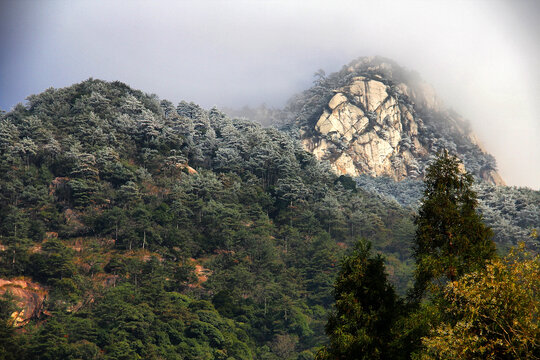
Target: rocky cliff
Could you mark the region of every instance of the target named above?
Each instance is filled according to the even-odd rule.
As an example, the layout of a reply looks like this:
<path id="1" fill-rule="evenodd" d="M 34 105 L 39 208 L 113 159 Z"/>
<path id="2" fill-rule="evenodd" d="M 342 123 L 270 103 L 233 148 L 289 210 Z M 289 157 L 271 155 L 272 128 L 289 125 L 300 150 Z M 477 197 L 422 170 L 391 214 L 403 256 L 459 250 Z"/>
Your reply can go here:
<path id="1" fill-rule="evenodd" d="M 504 182 L 497 173 L 495 159 L 484 151 L 465 120 L 453 111 L 446 109 L 431 86 L 422 81 L 417 74 L 403 69 L 389 59 L 377 58 L 360 58 L 338 72 L 327 77 L 320 75 L 314 86 L 292 100 L 287 109 L 294 119 L 291 128 L 296 129 L 305 149 L 315 154 L 319 159 L 328 160 L 336 172 L 353 176 L 364 174 L 375 176 L 386 175 L 398 180 L 406 178 L 421 178 L 427 162 L 438 151 L 445 148 L 459 156 L 464 161 L 467 171 L 489 183 L 503 186 Z"/>

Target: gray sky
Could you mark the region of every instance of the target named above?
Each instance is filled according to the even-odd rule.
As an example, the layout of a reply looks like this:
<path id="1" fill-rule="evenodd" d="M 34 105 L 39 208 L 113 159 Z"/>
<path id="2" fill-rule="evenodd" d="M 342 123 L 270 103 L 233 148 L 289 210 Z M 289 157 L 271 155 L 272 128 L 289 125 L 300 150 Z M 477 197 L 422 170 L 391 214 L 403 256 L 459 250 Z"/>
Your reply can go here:
<path id="1" fill-rule="evenodd" d="M 470 120 L 478 136 L 498 161 L 500 173 L 509 185 L 527 186 L 540 190 L 540 117 L 537 104 L 540 100 L 540 1 L 530 0 L 372 1 L 202 1 L 101 1 L 5 0 L 0 2 L 0 108 L 7 110 L 31 94 L 40 92 L 49 87 L 64 87 L 91 77 L 125 82 L 131 86 L 173 101 L 190 100 L 209 108 L 213 105 L 235 107 L 264 104 L 281 107 L 291 95 L 310 86 L 314 72 L 321 68 L 329 74 L 359 56 L 379 55 L 391 58 L 409 69 L 417 70 L 425 80 L 432 84 L 446 104 Z"/>

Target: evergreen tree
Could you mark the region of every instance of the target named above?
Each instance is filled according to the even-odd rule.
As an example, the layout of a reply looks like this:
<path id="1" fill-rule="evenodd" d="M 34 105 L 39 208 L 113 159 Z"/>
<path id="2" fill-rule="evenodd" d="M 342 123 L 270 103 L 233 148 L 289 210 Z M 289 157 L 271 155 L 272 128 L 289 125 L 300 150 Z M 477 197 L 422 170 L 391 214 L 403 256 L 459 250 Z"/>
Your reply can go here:
<path id="1" fill-rule="evenodd" d="M 465 273 L 482 267 L 485 261 L 495 256 L 495 246 L 491 239 L 492 235 L 491 229 L 484 225 L 481 217 L 476 210 L 478 204 L 476 194 L 472 189 L 473 179 L 470 174 L 460 169 L 461 163 L 456 157 L 443 150 L 432 164 L 427 168 L 424 181 L 425 189 L 418 215 L 415 220 L 417 227 L 414 249 L 414 257 L 417 264 L 413 294 L 414 298 L 418 299 L 422 297 L 427 290 L 433 290 L 445 284 L 448 280 L 453 281 Z"/>
<path id="2" fill-rule="evenodd" d="M 384 260 L 380 255 L 374 256 L 370 255 L 370 244 L 360 242 L 350 256 L 345 257 L 334 288 L 334 293 L 336 301 L 336 310 L 329 318 L 326 329 L 331 344 L 321 349 L 317 355 L 317 359 L 379 359 L 400 358 L 399 353 L 392 338 L 392 327 L 399 315 L 401 304 L 392 286 L 388 281 L 385 271 Z"/>
<path id="3" fill-rule="evenodd" d="M 7 360 L 16 359 L 20 357 L 18 345 L 18 339 L 15 337 L 13 323 L 13 319 L 11 315 L 16 309 L 13 296 L 8 292 L 0 295 L 0 358 Z"/>

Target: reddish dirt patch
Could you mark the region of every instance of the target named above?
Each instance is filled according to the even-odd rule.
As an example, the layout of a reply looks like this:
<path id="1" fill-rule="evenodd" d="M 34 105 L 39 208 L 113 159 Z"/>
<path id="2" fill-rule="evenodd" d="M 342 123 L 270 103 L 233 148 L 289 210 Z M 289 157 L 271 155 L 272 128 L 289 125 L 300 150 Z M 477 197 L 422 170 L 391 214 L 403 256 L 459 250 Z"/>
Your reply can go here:
<path id="1" fill-rule="evenodd" d="M 44 313 L 43 304 L 47 294 L 47 290 L 39 284 L 22 279 L 0 279 L 0 295 L 4 295 L 6 293 L 10 293 L 13 298 L 17 310 L 11 314 L 12 323 L 15 327 L 19 327 L 25 325 L 32 319 L 39 318 Z"/>
<path id="2" fill-rule="evenodd" d="M 67 183 L 70 179 L 67 177 L 58 177 L 53 180 L 49 186 L 49 195 L 56 195 L 56 192 L 65 188 Z"/>
<path id="3" fill-rule="evenodd" d="M 211 276 L 212 272 L 211 270 L 203 267 L 202 265 L 198 264 L 196 259 L 190 258 L 192 259 L 190 259 L 194 266 L 195 267 L 194 272 L 197 278 L 197 282 L 193 284 L 188 285 L 193 288 L 197 287 L 201 287 L 202 284 L 207 281 L 209 276 Z"/>
<path id="4" fill-rule="evenodd" d="M 46 232 L 45 235 L 46 239 L 49 239 L 58 238 L 58 233 L 56 232 Z"/>

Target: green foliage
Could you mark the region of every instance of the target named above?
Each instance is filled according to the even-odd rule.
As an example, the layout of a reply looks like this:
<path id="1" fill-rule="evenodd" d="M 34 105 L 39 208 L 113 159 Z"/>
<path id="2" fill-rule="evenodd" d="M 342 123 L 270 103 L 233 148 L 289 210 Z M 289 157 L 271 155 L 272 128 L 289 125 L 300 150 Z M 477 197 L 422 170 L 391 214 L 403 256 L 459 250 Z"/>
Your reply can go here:
<path id="1" fill-rule="evenodd" d="M 336 310 L 329 318 L 326 331 L 330 339 L 330 344 L 319 351 L 317 358 L 322 359 L 342 358 L 347 359 L 380 359 L 397 358 L 400 350 L 394 347 L 392 329 L 396 320 L 400 315 L 401 305 L 394 290 L 386 278 L 384 262 L 380 255 L 373 257 L 370 253 L 370 245 L 360 242 L 351 255 L 345 257 L 335 285 Z"/>
<path id="2" fill-rule="evenodd" d="M 469 271 L 473 271 L 481 268 L 486 260 L 492 258 L 495 254 L 495 246 L 491 239 L 492 231 L 482 223 L 481 216 L 476 212 L 477 204 L 476 194 L 471 188 L 473 180 L 471 175 L 460 170 L 460 162 L 456 157 L 451 155 L 445 150 L 439 154 L 437 158 L 427 169 L 424 181 L 425 187 L 422 203 L 415 221 L 417 228 L 414 247 L 414 255 L 417 265 L 415 276 L 415 283 L 414 296 L 420 299 L 426 290 L 435 292 L 449 280 L 453 281 Z"/>
<path id="3" fill-rule="evenodd" d="M 503 253 L 520 242 L 525 242 L 527 248 L 538 252 L 539 248 L 537 242 L 528 236 L 533 229 L 540 228 L 540 191 L 531 189 L 505 186 L 493 186 L 476 178 L 472 189 L 477 193 L 478 203 L 478 210 L 482 215 L 483 220 L 494 232 L 493 239 L 497 246 L 499 253 Z M 423 184 L 421 180 L 406 179 L 398 182 L 388 177 L 381 176 L 376 178 L 364 175 L 356 179 L 359 187 L 365 190 L 390 200 L 398 202 L 402 206 L 417 210 L 422 196 Z"/>
<path id="4" fill-rule="evenodd" d="M 193 103 L 180 102 L 177 107 L 119 83 L 91 79 L 64 89 L 52 89 L 29 97 L 27 103 L 0 117 L 0 229 L 0 274 L 4 277 L 29 276 L 49 288 L 43 319 L 32 321 L 16 339 L 21 341 L 21 358 L 102 358 L 106 359 L 177 358 L 239 359 L 311 356 L 324 340 L 324 326 L 332 301 L 332 287 L 341 255 L 361 236 L 369 236 L 377 250 L 392 254 L 393 281 L 411 278 L 409 247 L 413 229 L 395 225 L 412 219 L 412 213 L 355 187 L 352 178 L 338 178 L 288 134 L 243 120 L 229 118 L 216 109 L 205 110 Z"/>
<path id="5" fill-rule="evenodd" d="M 71 262 L 73 255 L 71 250 L 57 240 L 50 240 L 43 245 L 41 252 L 36 252 L 30 256 L 29 267 L 29 273 L 37 280 L 42 282 L 55 280 L 73 276 L 76 271 L 72 261 Z"/>
<path id="6" fill-rule="evenodd" d="M 18 340 L 14 335 L 13 320 L 10 315 L 16 310 L 13 297 L 9 291 L 0 296 L 0 358 L 8 360 L 15 360 L 20 356 L 20 352 Z"/>
<path id="7" fill-rule="evenodd" d="M 481 216 L 476 213 L 476 195 L 472 190 L 472 176 L 460 171 L 458 160 L 444 150 L 427 170 L 424 195 L 419 213 L 415 220 L 417 227 L 413 254 L 416 261 L 415 288 L 407 304 L 399 298 L 388 283 L 381 258 L 370 257 L 368 248 L 360 247 L 350 256 L 346 257 L 335 284 L 336 310 L 330 317 L 326 329 L 331 342 L 316 354 L 319 359 L 360 359 L 364 358 L 419 359 L 491 359 L 538 358 L 538 300 L 539 258 L 525 259 L 512 251 L 503 261 L 495 257 L 495 246 L 491 241 L 492 231 L 481 222 Z M 405 220 L 395 225 L 404 239 L 410 237 L 410 223 Z"/>
<path id="8" fill-rule="evenodd" d="M 424 344 L 426 357 L 460 350 L 459 338 L 469 341 L 472 335 L 461 326 L 491 334 L 478 345 L 482 351 L 522 355 L 534 347 L 536 303 L 531 300 L 538 284 L 529 280 L 532 266 L 492 260 L 487 270 L 481 270 L 484 260 L 494 257 L 490 230 L 481 223 L 471 177 L 458 171 L 458 161 L 444 152 L 427 172 L 425 193 L 415 227 L 412 210 L 398 204 L 414 205 L 413 194 L 420 186 L 404 181 L 392 200 L 371 191 L 393 187 L 386 178 L 377 184 L 335 175 L 288 134 L 243 120 L 229 118 L 215 108 L 208 111 L 193 103 L 172 104 L 119 83 L 91 79 L 64 89 L 49 89 L 0 116 L 0 276 L 8 278 L 26 276 L 47 286 L 48 292 L 41 319 L 33 319 L 19 334 L 12 330 L 10 299 L 0 298 L 0 357 L 23 359 L 312 359 L 325 338 L 325 322 L 331 343 L 318 353 L 320 358 L 407 358 Z M 537 193 L 520 189 L 495 190 L 479 186 L 483 215 L 497 226 L 499 243 L 513 243 L 500 234 L 509 225 L 527 232 L 538 224 Z M 316 119 L 321 106 L 353 73 L 321 76 L 303 100 L 291 105 L 301 127 Z M 412 242 L 417 263 L 416 284 L 418 299 L 429 285 L 456 279 L 456 285 L 446 296 L 405 305 L 396 293 L 405 294 L 412 280 Z M 493 160 L 473 157 L 477 150 L 460 141 L 448 142 L 454 131 L 440 124 L 418 130 L 425 133 L 442 131 L 446 134 L 433 139 L 436 148 L 450 143 L 466 154 L 467 167 L 493 169 Z M 507 321 L 519 321 L 510 345 L 501 348 L 493 322 L 480 321 L 478 313 Z M 512 310 L 508 314 L 483 304 L 494 287 Z M 368 238 L 379 255 L 372 255 L 367 247 L 359 246 L 338 266 L 340 258 L 362 237 Z M 336 310 L 331 313 L 333 286 L 335 279 Z M 441 324 L 428 338 L 429 328 Z M 456 335 L 445 339 L 442 330 Z M 488 275 L 485 284 L 479 274 Z"/>

